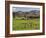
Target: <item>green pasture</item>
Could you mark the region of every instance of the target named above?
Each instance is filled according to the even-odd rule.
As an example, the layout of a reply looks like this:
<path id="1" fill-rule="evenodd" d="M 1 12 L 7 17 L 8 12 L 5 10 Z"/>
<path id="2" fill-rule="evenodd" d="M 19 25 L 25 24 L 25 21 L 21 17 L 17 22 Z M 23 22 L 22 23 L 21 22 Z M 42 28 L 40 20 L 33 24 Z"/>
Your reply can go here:
<path id="1" fill-rule="evenodd" d="M 13 18 L 12 22 L 13 20 L 13 25 L 12 23 L 13 30 L 36 30 L 40 29 L 40 18 L 34 18 L 27 20 L 19 19 Z"/>

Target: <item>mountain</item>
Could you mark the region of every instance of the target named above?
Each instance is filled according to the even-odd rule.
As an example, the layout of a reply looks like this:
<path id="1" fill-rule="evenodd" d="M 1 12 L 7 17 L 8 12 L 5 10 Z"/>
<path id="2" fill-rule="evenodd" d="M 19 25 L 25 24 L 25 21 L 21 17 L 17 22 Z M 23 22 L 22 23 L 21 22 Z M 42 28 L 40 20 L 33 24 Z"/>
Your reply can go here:
<path id="1" fill-rule="evenodd" d="M 40 11 L 38 10 L 32 10 L 28 12 L 16 11 L 18 12 L 12 12 L 17 16 L 30 16 L 28 17 L 32 16 L 35 17 L 33 16 L 37 17 L 35 16 L 40 16 Z"/>

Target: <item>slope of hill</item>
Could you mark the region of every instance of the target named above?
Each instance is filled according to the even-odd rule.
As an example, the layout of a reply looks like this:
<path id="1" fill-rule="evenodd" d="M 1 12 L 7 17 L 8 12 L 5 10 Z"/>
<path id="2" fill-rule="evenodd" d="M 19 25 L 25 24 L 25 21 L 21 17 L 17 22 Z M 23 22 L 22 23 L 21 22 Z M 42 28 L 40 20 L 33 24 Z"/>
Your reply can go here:
<path id="1" fill-rule="evenodd" d="M 19 12 L 13 12 L 13 15 L 16 16 L 25 16 L 25 15 L 30 17 L 31 16 L 36 16 L 34 17 L 39 16 L 40 16 L 40 11 L 38 10 L 32 10 L 28 12 L 17 11 Z"/>

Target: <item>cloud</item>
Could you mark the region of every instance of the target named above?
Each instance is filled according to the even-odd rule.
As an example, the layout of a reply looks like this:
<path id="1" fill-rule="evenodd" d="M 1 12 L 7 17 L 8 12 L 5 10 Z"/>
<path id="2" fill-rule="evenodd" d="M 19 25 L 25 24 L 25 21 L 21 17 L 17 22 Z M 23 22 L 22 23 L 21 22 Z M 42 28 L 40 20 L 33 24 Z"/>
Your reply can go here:
<path id="1" fill-rule="evenodd" d="M 20 11 L 27 12 L 33 10 L 40 10 L 40 8 L 35 8 L 27 7 L 29 8 L 25 7 L 13 7 L 12 11 L 15 12 Z"/>

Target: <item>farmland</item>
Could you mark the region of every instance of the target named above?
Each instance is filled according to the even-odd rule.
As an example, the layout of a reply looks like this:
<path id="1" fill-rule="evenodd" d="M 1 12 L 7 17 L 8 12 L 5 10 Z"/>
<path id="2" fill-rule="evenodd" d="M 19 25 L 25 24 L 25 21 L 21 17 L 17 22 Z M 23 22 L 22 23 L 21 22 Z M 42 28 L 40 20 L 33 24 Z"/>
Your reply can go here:
<path id="1" fill-rule="evenodd" d="M 13 30 L 36 30 L 40 29 L 40 18 L 33 18 L 28 20 L 20 19 L 13 18 L 13 25 L 12 23 L 13 27 Z"/>
<path id="2" fill-rule="evenodd" d="M 13 15 L 12 24 L 13 30 L 39 30 L 40 28 L 40 9 L 39 8 L 35 8 L 23 7 L 13 7 Z"/>

